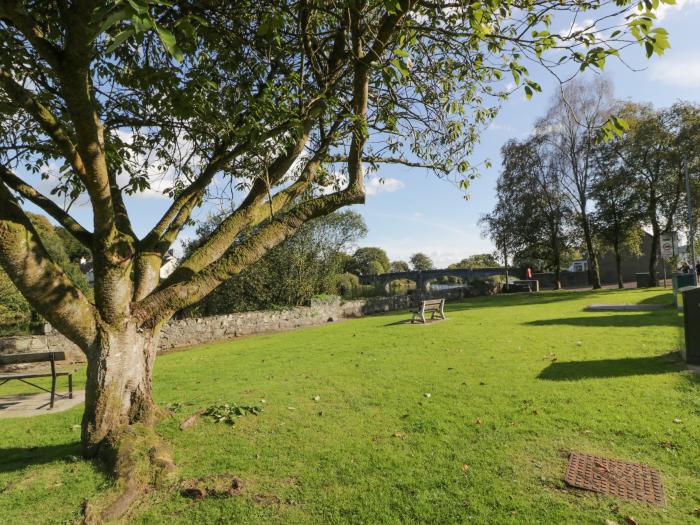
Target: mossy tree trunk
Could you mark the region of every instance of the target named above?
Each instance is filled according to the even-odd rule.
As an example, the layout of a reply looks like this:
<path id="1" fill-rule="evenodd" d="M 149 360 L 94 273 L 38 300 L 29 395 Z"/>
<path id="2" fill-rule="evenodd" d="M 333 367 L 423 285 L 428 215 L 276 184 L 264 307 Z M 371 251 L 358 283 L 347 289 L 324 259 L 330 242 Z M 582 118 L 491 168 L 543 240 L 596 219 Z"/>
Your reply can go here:
<path id="1" fill-rule="evenodd" d="M 135 323 L 130 322 L 120 329 L 102 329 L 95 344 L 89 351 L 92 356 L 88 361 L 86 384 L 86 396 L 85 409 L 82 422 L 82 441 L 85 454 L 91 456 L 97 455 L 100 446 L 110 434 L 124 426 L 138 423 L 151 425 L 155 417 L 155 405 L 152 392 L 152 379 L 157 343 L 157 338 L 152 331 L 143 331 L 138 329 Z"/>

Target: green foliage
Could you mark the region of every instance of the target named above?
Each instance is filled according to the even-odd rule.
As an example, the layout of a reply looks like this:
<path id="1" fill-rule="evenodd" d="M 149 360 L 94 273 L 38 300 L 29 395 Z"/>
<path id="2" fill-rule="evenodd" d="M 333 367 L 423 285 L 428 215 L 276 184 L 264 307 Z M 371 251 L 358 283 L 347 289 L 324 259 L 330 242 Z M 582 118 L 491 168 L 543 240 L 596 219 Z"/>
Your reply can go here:
<path id="1" fill-rule="evenodd" d="M 263 408 L 259 406 L 247 405 L 240 405 L 233 403 L 219 403 L 208 407 L 202 414 L 210 418 L 216 423 L 224 423 L 232 426 L 236 424 L 236 420 L 247 415 L 254 415 L 256 416 L 263 412 Z"/>
<path id="2" fill-rule="evenodd" d="M 451 264 L 448 268 L 466 269 L 473 268 L 490 268 L 499 267 L 500 265 L 495 255 L 486 253 L 488 254 L 478 254 L 470 256 L 460 261 L 460 262 Z"/>
<path id="3" fill-rule="evenodd" d="M 375 275 L 389 272 L 391 268 L 388 256 L 382 248 L 374 247 L 363 247 L 356 250 L 346 264 L 345 268 L 346 272 L 352 273 L 356 275 Z"/>
<path id="4" fill-rule="evenodd" d="M 397 261 L 391 261 L 390 264 L 390 271 L 393 272 L 406 272 L 410 271 L 410 267 L 408 263 L 404 261 L 399 260 Z"/>
<path id="5" fill-rule="evenodd" d="M 222 285 L 197 305 L 188 309 L 186 313 L 193 316 L 222 314 L 235 312 L 305 305 L 314 295 L 339 293 L 339 280 L 347 260 L 345 251 L 366 235 L 367 230 L 361 215 L 351 211 L 344 211 L 311 221 L 285 242 L 269 251 L 258 263 Z M 201 225 L 198 231 L 200 237 L 189 246 L 189 250 L 195 248 L 199 242 L 207 237 L 216 224 L 214 219 Z"/>
<path id="6" fill-rule="evenodd" d="M 360 285 L 359 277 L 351 273 L 346 272 L 336 276 L 335 282 L 335 286 L 337 293 L 343 297 L 349 297 L 353 296 L 354 290 L 356 290 Z"/>
<path id="7" fill-rule="evenodd" d="M 434 267 L 433 261 L 425 254 L 419 252 L 412 255 L 409 260 L 411 267 L 415 270 L 423 271 L 433 269 Z"/>

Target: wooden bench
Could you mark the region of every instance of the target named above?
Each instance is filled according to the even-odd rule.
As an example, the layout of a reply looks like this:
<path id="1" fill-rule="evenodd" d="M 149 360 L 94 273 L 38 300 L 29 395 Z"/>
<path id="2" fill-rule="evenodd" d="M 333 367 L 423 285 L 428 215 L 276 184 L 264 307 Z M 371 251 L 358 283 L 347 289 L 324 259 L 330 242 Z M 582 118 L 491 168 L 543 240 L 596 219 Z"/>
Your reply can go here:
<path id="1" fill-rule="evenodd" d="M 50 408 L 54 408 L 54 402 L 56 395 L 56 381 L 58 376 L 67 376 L 69 391 L 68 398 L 73 398 L 73 386 L 72 377 L 73 371 L 57 371 L 56 366 L 56 361 L 65 361 L 66 357 L 64 352 L 48 352 L 45 353 L 9 354 L 11 355 L 0 356 L 0 365 L 26 364 L 35 363 L 50 362 L 51 371 L 41 372 L 22 372 L 0 373 L 0 386 L 12 380 L 18 380 L 51 394 Z M 51 377 L 51 390 L 50 390 L 26 380 L 43 377 Z M 65 395 L 59 395 L 59 397 L 65 397 Z"/>
<path id="2" fill-rule="evenodd" d="M 440 318 L 444 320 L 445 319 L 444 310 L 445 299 L 434 299 L 430 300 L 426 300 L 422 301 L 420 307 L 414 312 L 410 323 L 414 323 L 417 317 L 420 317 L 422 323 L 426 323 L 425 314 L 431 313 L 431 320 L 435 319 L 436 314 L 439 314 Z"/>

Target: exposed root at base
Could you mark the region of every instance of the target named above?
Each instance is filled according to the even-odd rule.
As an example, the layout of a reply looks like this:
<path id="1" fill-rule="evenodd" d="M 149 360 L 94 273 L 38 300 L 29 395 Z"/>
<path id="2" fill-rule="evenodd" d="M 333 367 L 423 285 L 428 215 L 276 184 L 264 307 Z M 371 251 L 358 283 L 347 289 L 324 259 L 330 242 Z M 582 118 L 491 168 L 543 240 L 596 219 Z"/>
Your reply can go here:
<path id="1" fill-rule="evenodd" d="M 210 476 L 190 479 L 182 482 L 180 488 L 180 495 L 197 501 L 209 497 L 219 498 L 222 497 L 230 497 L 241 494 L 243 487 L 243 481 L 238 477 L 228 474 L 219 474 Z"/>
<path id="2" fill-rule="evenodd" d="M 170 456 L 169 448 L 150 425 L 134 424 L 112 432 L 101 446 L 99 455 L 112 470 L 116 480 L 117 497 L 105 506 L 101 504 L 85 503 L 83 511 L 83 525 L 97 525 L 120 518 L 130 510 L 138 498 L 152 487 L 159 488 L 166 487 L 174 484 L 176 480 L 176 467 Z"/>

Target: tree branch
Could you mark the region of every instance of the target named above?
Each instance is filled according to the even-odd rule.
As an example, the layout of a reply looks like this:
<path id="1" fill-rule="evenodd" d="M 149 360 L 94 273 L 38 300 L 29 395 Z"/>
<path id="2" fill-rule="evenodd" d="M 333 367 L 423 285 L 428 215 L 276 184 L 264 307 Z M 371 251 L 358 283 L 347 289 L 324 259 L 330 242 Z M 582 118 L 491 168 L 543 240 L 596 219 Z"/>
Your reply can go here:
<path id="1" fill-rule="evenodd" d="M 53 201 L 39 192 L 32 186 L 26 183 L 16 175 L 3 165 L 0 165 L 0 180 L 17 193 L 42 209 L 58 222 L 80 242 L 89 249 L 93 249 L 93 235 L 83 227 Z"/>
<path id="2" fill-rule="evenodd" d="M 233 250 L 213 262 L 201 271 L 190 275 L 188 279 L 160 288 L 140 302 L 132 305 L 132 311 L 141 324 L 149 325 L 156 324 L 169 317 L 175 312 L 200 300 L 222 283 L 257 261 L 271 249 L 295 233 L 304 224 L 310 220 L 333 212 L 342 207 L 362 202 L 365 196 L 352 185 L 342 191 L 308 200 L 271 219 L 257 231 L 237 245 Z"/>
<path id="3" fill-rule="evenodd" d="M 448 171 L 443 165 L 409 161 L 405 159 L 396 157 L 368 156 L 363 156 L 361 161 L 373 164 L 400 164 L 408 167 L 425 168 L 443 172 L 445 173 Z M 333 155 L 325 158 L 326 161 L 334 163 L 338 163 L 347 162 L 347 157 L 339 155 Z"/>
<path id="4" fill-rule="evenodd" d="M 0 264 L 29 303 L 57 329 L 87 353 L 96 336 L 98 315 L 94 307 L 58 265 L 52 261 L 43 246 L 33 226 L 5 184 L 0 183 Z"/>

